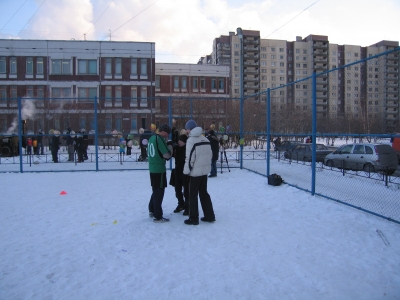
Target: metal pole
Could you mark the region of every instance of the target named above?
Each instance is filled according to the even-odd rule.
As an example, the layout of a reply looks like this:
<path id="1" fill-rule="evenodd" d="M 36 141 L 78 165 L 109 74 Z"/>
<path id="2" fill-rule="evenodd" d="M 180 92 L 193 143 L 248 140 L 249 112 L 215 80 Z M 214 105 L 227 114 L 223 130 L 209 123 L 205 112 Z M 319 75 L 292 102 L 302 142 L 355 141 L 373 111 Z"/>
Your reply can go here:
<path id="1" fill-rule="evenodd" d="M 18 145 L 20 160 L 20 172 L 23 173 L 22 153 L 22 116 L 21 101 L 21 97 L 19 97 L 17 98 L 18 102 L 18 142 L 19 140 Z"/>
<path id="2" fill-rule="evenodd" d="M 266 144 L 267 142 L 266 165 L 267 163 L 266 169 L 267 173 L 266 174 L 268 177 L 270 174 L 270 150 L 271 130 L 270 111 L 270 88 L 268 88 L 267 91 L 266 111 L 267 122 L 266 126 L 267 126 L 266 130 L 267 134 L 267 139 Z"/>
<path id="3" fill-rule="evenodd" d="M 95 139 L 95 146 L 96 164 L 96 171 L 100 170 L 99 169 L 98 160 L 98 120 L 97 103 L 97 96 L 95 96 L 94 99 L 94 115 Z"/>
<path id="4" fill-rule="evenodd" d="M 316 117 L 317 113 L 316 100 L 316 73 L 314 70 L 312 77 L 312 169 L 311 190 L 311 194 L 313 195 L 315 194 L 315 190 L 316 178 L 315 179 L 316 173 Z"/>
<path id="5" fill-rule="evenodd" d="M 243 118 L 244 120 L 243 111 L 244 101 L 243 80 L 243 35 L 242 30 L 241 28 L 237 28 L 237 34 L 240 40 L 240 53 L 239 57 L 240 67 L 239 65 L 240 73 L 240 140 L 243 140 L 244 136 L 243 135 Z M 240 169 L 244 168 L 243 167 L 243 145 L 244 144 L 240 143 Z"/>
<path id="6" fill-rule="evenodd" d="M 171 128 L 172 128 L 172 98 L 170 95 L 168 98 L 168 122 Z M 170 158 L 169 163 L 170 170 L 172 170 L 172 158 L 171 160 Z M 170 137 L 172 140 L 172 132 L 171 130 Z"/>

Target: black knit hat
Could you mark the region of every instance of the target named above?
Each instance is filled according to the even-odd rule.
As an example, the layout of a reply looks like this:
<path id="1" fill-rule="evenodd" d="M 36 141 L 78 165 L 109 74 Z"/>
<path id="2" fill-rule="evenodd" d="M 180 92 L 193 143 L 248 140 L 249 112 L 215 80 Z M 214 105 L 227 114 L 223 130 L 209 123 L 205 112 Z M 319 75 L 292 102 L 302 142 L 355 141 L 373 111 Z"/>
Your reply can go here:
<path id="1" fill-rule="evenodd" d="M 180 135 L 178 139 L 183 142 L 186 143 L 188 138 L 188 136 L 184 134 L 182 135 Z"/>
<path id="2" fill-rule="evenodd" d="M 165 124 L 162 124 L 159 128 L 159 132 L 162 132 L 163 131 L 169 134 L 171 133 L 171 129 L 169 125 Z"/>

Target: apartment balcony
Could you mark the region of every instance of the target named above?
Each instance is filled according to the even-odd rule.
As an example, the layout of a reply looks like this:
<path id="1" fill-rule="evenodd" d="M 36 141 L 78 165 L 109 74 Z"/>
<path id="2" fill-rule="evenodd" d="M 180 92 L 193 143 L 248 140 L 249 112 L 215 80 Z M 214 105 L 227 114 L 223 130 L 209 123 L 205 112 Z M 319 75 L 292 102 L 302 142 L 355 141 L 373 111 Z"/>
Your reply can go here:
<path id="1" fill-rule="evenodd" d="M 255 53 L 251 54 L 245 54 L 243 55 L 245 59 L 246 58 L 258 60 L 259 58 L 259 57 L 258 53 Z"/>
<path id="2" fill-rule="evenodd" d="M 245 92 L 249 93 L 250 94 L 254 94 L 258 92 L 259 90 L 259 86 L 248 86 L 250 87 L 245 87 Z"/>
<path id="3" fill-rule="evenodd" d="M 329 70 L 328 69 L 327 64 L 314 64 L 314 70 L 321 71 Z"/>
<path id="4" fill-rule="evenodd" d="M 318 100 L 319 99 L 326 99 L 328 98 L 328 94 L 326 92 L 320 93 L 317 92 L 316 96 Z"/>
<path id="5" fill-rule="evenodd" d="M 221 50 L 226 50 L 230 51 L 231 49 L 230 45 L 228 44 L 229 45 L 221 44 L 221 43 L 217 45 L 217 49 L 219 50 L 223 49 Z"/>
<path id="6" fill-rule="evenodd" d="M 398 102 L 394 101 L 389 101 L 386 103 L 386 107 L 389 108 L 395 108 L 399 107 L 399 106 Z"/>
<path id="7" fill-rule="evenodd" d="M 386 62 L 386 66 L 389 67 L 397 67 L 398 65 L 398 61 L 396 60 L 387 60 Z"/>
<path id="8" fill-rule="evenodd" d="M 326 57 L 318 57 L 314 56 L 314 62 L 321 63 L 326 63 L 328 62 L 328 58 Z"/>
<path id="9" fill-rule="evenodd" d="M 328 47 L 328 43 L 326 42 L 314 42 L 313 47 L 315 49 L 327 49 Z"/>
<path id="10" fill-rule="evenodd" d="M 246 37 L 243 41 L 243 44 L 246 45 L 259 45 L 260 41 L 257 39 L 246 39 Z"/>
<path id="11" fill-rule="evenodd" d="M 398 116 L 397 118 L 397 113 L 389 114 L 389 113 L 387 114 L 385 119 L 388 120 L 397 120 Z"/>
<path id="12" fill-rule="evenodd" d="M 394 88 L 388 88 L 387 86 L 386 91 L 386 93 L 389 95 L 394 94 L 398 94 L 398 91 Z"/>
<path id="13" fill-rule="evenodd" d="M 386 78 L 386 80 L 391 80 L 396 81 L 398 78 L 398 76 L 394 75 L 390 75 L 388 74 Z"/>
<path id="14" fill-rule="evenodd" d="M 389 100 L 390 102 L 390 100 L 394 101 L 399 99 L 397 95 L 387 95 L 386 98 L 386 100 Z"/>
<path id="15" fill-rule="evenodd" d="M 316 105 L 318 106 L 322 106 L 326 108 L 328 106 L 328 102 L 323 100 L 321 102 L 317 97 Z"/>
<path id="16" fill-rule="evenodd" d="M 257 84 L 245 83 L 244 86 L 245 88 L 250 89 L 258 89 L 259 87 L 259 85 Z"/>
<path id="17" fill-rule="evenodd" d="M 397 69 L 392 68 L 388 68 L 387 70 L 386 68 L 386 73 L 389 74 L 399 74 L 399 70 Z"/>
<path id="18" fill-rule="evenodd" d="M 384 85 L 388 87 L 393 87 L 394 88 L 399 86 L 399 84 L 394 82 L 389 82 Z"/>
<path id="19" fill-rule="evenodd" d="M 398 61 L 399 60 L 399 56 L 397 54 L 393 53 L 389 54 L 386 56 L 386 59 L 394 60 Z"/>
<path id="20" fill-rule="evenodd" d="M 243 78 L 244 81 L 259 82 L 259 78 L 257 77 L 250 77 L 244 76 L 244 80 Z"/>
<path id="21" fill-rule="evenodd" d="M 259 74 L 259 70 L 254 68 L 247 69 L 245 68 L 243 73 L 246 74 L 257 74 L 257 75 Z"/>
<path id="22" fill-rule="evenodd" d="M 314 49 L 313 54 L 316 55 L 327 55 L 328 53 L 327 49 Z"/>
<path id="23" fill-rule="evenodd" d="M 254 52 L 259 52 L 259 47 L 257 46 L 250 45 L 252 46 L 244 46 L 243 49 L 247 51 Z"/>
<path id="24" fill-rule="evenodd" d="M 217 56 L 216 56 L 218 59 L 223 58 L 229 58 L 232 56 L 229 54 L 217 54 Z"/>
<path id="25" fill-rule="evenodd" d="M 317 85 L 322 84 L 328 84 L 327 78 L 323 79 L 319 79 L 319 77 L 316 81 Z"/>
<path id="26" fill-rule="evenodd" d="M 328 90 L 327 86 L 325 85 L 318 85 L 317 83 L 316 90 L 318 92 L 327 92 Z"/>
<path id="27" fill-rule="evenodd" d="M 259 66 L 259 62 L 251 61 L 244 61 L 243 64 L 245 66 Z"/>

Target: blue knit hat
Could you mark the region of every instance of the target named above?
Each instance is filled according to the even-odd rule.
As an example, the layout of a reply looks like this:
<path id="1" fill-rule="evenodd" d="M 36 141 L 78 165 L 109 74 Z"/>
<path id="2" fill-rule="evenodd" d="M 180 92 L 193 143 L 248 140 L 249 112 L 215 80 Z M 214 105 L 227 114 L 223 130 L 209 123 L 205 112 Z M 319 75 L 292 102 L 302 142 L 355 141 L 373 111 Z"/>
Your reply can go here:
<path id="1" fill-rule="evenodd" d="M 185 129 L 190 130 L 195 129 L 193 128 L 197 127 L 197 125 L 195 121 L 194 120 L 190 120 L 186 123 L 185 128 Z"/>

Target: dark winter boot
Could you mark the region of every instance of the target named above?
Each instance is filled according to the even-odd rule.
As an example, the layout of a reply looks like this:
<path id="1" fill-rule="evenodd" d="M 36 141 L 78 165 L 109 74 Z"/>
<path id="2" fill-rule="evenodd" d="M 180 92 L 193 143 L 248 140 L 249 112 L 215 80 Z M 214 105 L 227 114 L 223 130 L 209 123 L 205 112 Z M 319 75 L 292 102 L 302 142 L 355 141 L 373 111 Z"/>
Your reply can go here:
<path id="1" fill-rule="evenodd" d="M 182 207 L 184 206 L 178 205 L 174 211 L 174 213 L 178 213 L 184 210 L 186 208 Z"/>
<path id="2" fill-rule="evenodd" d="M 191 218 L 188 219 L 183 222 L 187 225 L 199 225 L 199 222 L 197 218 L 197 220 L 193 219 L 189 219 Z"/>

